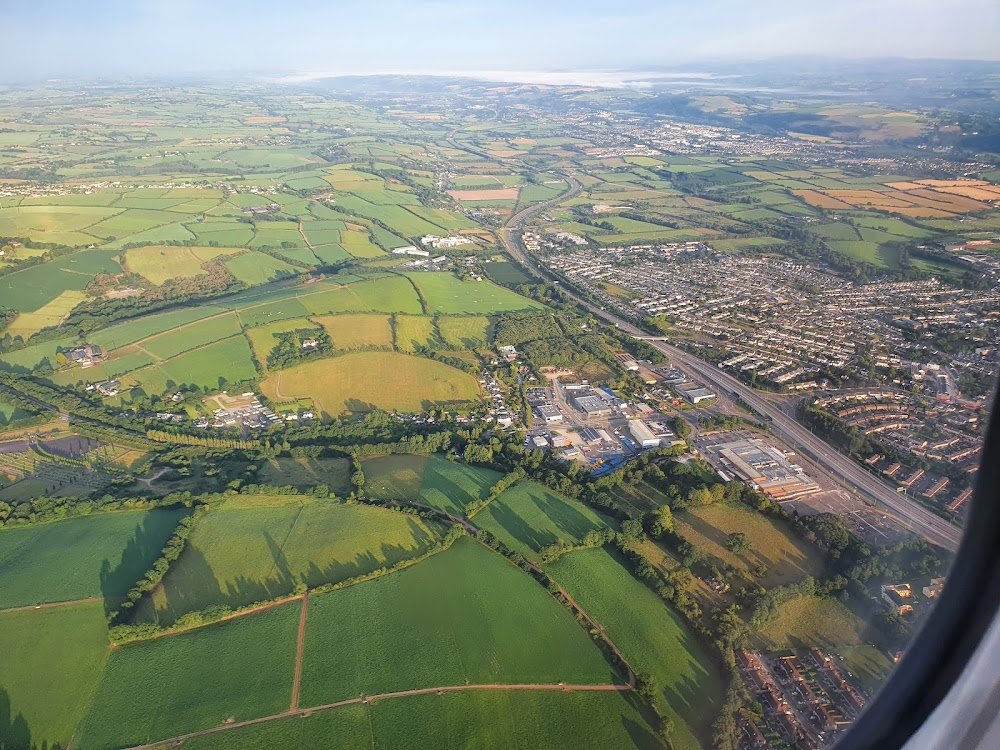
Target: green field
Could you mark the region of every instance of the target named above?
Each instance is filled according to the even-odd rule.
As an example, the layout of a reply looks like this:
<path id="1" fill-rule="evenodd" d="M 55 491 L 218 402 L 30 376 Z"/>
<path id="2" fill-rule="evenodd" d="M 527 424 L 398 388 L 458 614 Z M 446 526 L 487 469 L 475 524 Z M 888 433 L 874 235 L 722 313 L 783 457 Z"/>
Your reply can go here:
<path id="1" fill-rule="evenodd" d="M 481 316 L 443 316 L 437 319 L 439 333 L 443 341 L 449 346 L 459 349 L 475 349 L 487 346 L 492 337 L 492 325 L 489 318 Z"/>
<path id="2" fill-rule="evenodd" d="M 389 316 L 385 315 L 365 314 L 347 314 L 341 315 L 316 317 L 316 321 L 329 333 L 331 341 L 334 347 L 341 350 L 355 350 L 365 348 L 392 348 L 393 339 Z"/>
<path id="3" fill-rule="evenodd" d="M 237 279 L 251 286 L 290 276 L 302 271 L 289 264 L 258 251 L 250 251 L 225 261 L 224 264 Z"/>
<path id="4" fill-rule="evenodd" d="M 102 513 L 43 524 L 0 529 L 0 608 L 5 608 L 94 597 L 122 597 L 149 568 L 187 510 L 171 509 Z"/>
<path id="5" fill-rule="evenodd" d="M 835 650 L 851 674 L 858 678 L 866 690 L 872 695 L 882 686 L 892 670 L 893 666 L 892 662 L 884 652 L 872 646 L 842 646 Z"/>
<path id="6" fill-rule="evenodd" d="M 350 476 L 350 462 L 345 458 L 302 458 L 278 457 L 261 461 L 257 478 L 259 483 L 282 487 L 293 486 L 302 491 L 320 485 L 325 485 L 333 492 L 340 495 L 346 495 L 351 491 Z"/>
<path id="7" fill-rule="evenodd" d="M 98 273 L 121 273 L 121 268 L 114 259 L 114 251 L 89 250 L 57 258 L 53 261 L 14 272 L 0 278 L 0 296 L 5 307 L 24 312 L 35 311 L 54 300 L 66 291 L 82 291 Z"/>
<path id="8" fill-rule="evenodd" d="M 152 595 L 143 599 L 136 610 L 136 620 L 172 624 L 181 615 L 217 604 L 238 607 L 290 594 L 300 582 L 312 587 L 357 576 L 419 554 L 437 541 L 437 532 L 418 518 L 383 509 L 363 506 L 347 506 L 303 496 L 276 497 L 248 496 L 235 498 L 205 515 L 196 525 L 181 556 Z"/>
<path id="9" fill-rule="evenodd" d="M 538 484 L 528 481 L 521 481 L 503 493 L 476 516 L 474 522 L 476 526 L 491 533 L 507 546 L 537 562 L 539 549 L 561 540 L 572 543 L 579 543 L 587 532 L 604 528 L 608 525 L 599 515 L 581 503 L 557 494 Z"/>
<path id="10" fill-rule="evenodd" d="M 535 281 L 532 277 L 527 275 L 518 264 L 507 261 L 495 261 L 482 264 L 488 276 L 496 282 L 502 284 L 518 285 L 531 283 Z"/>
<path id="11" fill-rule="evenodd" d="M 458 407 L 479 399 L 479 384 L 472 375 L 437 361 L 392 352 L 362 352 L 308 362 L 271 375 L 260 385 L 264 394 L 274 402 L 303 397 L 312 398 L 324 413 L 333 417 L 345 411 L 367 411 L 374 407 L 390 411 L 419 412 L 438 407 Z"/>
<path id="12" fill-rule="evenodd" d="M 228 385 L 256 379 L 257 371 L 253 364 L 252 353 L 244 336 L 234 336 L 182 354 L 158 365 L 131 373 L 124 381 L 126 385 L 137 386 L 148 394 L 161 394 L 182 385 L 196 385 L 207 390 L 224 390 Z"/>
<path id="13" fill-rule="evenodd" d="M 431 347 L 437 338 L 433 318 L 428 316 L 398 315 L 395 318 L 395 340 L 396 346 L 400 351 L 413 353 L 419 347 Z"/>
<path id="14" fill-rule="evenodd" d="M 459 516 L 464 515 L 464 508 L 468 503 L 484 499 L 488 496 L 489 490 L 502 476 L 499 472 L 449 460 L 440 455 L 397 454 L 363 459 L 362 464 L 365 480 L 365 492 L 375 498 L 394 500 L 416 500 L 431 507 Z"/>
<path id="15" fill-rule="evenodd" d="M 448 550 L 403 571 L 368 582 L 310 598 L 303 667 L 301 704 L 317 705 L 363 694 L 370 695 L 389 691 L 470 683 L 559 683 L 608 684 L 616 677 L 584 629 L 541 586 L 507 561 L 471 539 L 461 538 Z"/>
<path id="16" fill-rule="evenodd" d="M 100 601 L 45 609 L 0 612 L 0 747 L 16 750 L 43 747 L 65 747 L 86 712 L 108 654 L 106 614 Z"/>
<path id="17" fill-rule="evenodd" d="M 362 459 L 362 467 L 365 478 L 365 492 L 375 498 L 393 500 L 411 500 L 417 498 L 422 487 L 423 477 L 429 457 L 424 455 L 396 454 Z"/>
<path id="18" fill-rule="evenodd" d="M 163 739 L 191 731 L 216 726 L 228 720 L 240 720 L 273 714 L 287 709 L 290 703 L 300 606 L 297 602 L 172 636 L 124 645 L 111 653 L 88 715 L 77 733 L 76 746 L 90 750 L 108 750 Z"/>
<path id="19" fill-rule="evenodd" d="M 24 409 L 20 406 L 10 401 L 5 399 L 0 394 L 0 426 L 5 426 L 15 421 L 32 415 L 32 413 Z"/>
<path id="20" fill-rule="evenodd" d="M 646 720 L 629 699 L 616 692 L 578 692 L 570 693 L 489 691 L 417 696 L 353 705 L 314 714 L 304 719 L 296 717 L 248 728 L 219 733 L 185 742 L 185 750 L 271 750 L 275 748 L 328 748 L 330 739 L 336 737 L 336 750 L 459 750 L 471 747 L 480 750 L 578 750 L 582 748 L 603 748 L 652 750 L 661 748 Z"/>
<path id="21" fill-rule="evenodd" d="M 759 565 L 767 566 L 768 571 L 760 581 L 761 585 L 769 587 L 795 582 L 807 576 L 819 576 L 823 569 L 822 559 L 816 549 L 794 537 L 793 532 L 781 522 L 773 520 L 742 506 L 717 503 L 677 513 L 675 517 L 675 531 L 704 554 L 708 563 L 722 567 L 729 565 L 748 571 Z M 742 532 L 748 537 L 751 547 L 747 552 L 735 554 L 724 547 L 728 534 Z"/>
<path id="22" fill-rule="evenodd" d="M 87 340 L 109 349 L 116 349 L 161 333 L 171 331 L 195 321 L 225 312 L 223 308 L 210 304 L 179 308 L 168 312 L 140 317 L 121 324 L 108 327 L 94 333 L 88 334 Z"/>
<path id="23" fill-rule="evenodd" d="M 25 340 L 42 329 L 59 326 L 67 315 L 76 307 L 86 300 L 87 296 L 83 292 L 68 290 L 35 311 L 20 313 L 14 321 L 5 329 L 4 333 L 14 337 L 20 336 Z"/>
<path id="24" fill-rule="evenodd" d="M 125 264 L 128 270 L 144 277 L 154 284 L 161 285 L 167 280 L 196 276 L 204 272 L 203 264 L 221 256 L 232 255 L 240 250 L 213 247 L 161 246 L 149 246 L 127 250 L 125 254 Z"/>
<path id="25" fill-rule="evenodd" d="M 169 359 L 181 353 L 240 334 L 242 330 L 236 313 L 227 313 L 216 317 L 191 323 L 143 341 L 142 348 L 154 356 L 164 359 Z"/>
<path id="26" fill-rule="evenodd" d="M 429 313 L 456 314 L 485 314 L 519 310 L 540 309 L 542 305 L 490 282 L 462 281 L 452 273 L 442 272 L 411 273 L 410 277 L 419 289 L 427 303 Z"/>
<path id="27" fill-rule="evenodd" d="M 721 681 L 701 647 L 678 615 L 651 590 L 634 578 L 613 555 L 604 549 L 591 549 L 567 554 L 548 567 L 548 571 L 590 615 L 606 629 L 606 633 L 617 646 L 635 671 L 652 674 L 662 690 L 658 701 L 675 723 L 671 746 L 681 750 L 709 747 L 705 739 L 723 691 Z"/>
<path id="28" fill-rule="evenodd" d="M 324 314 L 344 312 L 375 312 L 420 314 L 422 310 L 419 299 L 412 285 L 406 278 L 391 276 L 357 282 L 347 286 L 323 291 L 305 293 L 300 296 L 301 303 L 313 314 Z"/>
<path id="29" fill-rule="evenodd" d="M 498 472 L 473 466 L 457 461 L 450 461 L 438 454 L 432 454 L 425 465 L 419 493 L 419 501 L 434 508 L 459 516 L 464 515 L 464 506 L 471 502 L 484 500 L 488 496 L 490 488 L 503 476 Z"/>

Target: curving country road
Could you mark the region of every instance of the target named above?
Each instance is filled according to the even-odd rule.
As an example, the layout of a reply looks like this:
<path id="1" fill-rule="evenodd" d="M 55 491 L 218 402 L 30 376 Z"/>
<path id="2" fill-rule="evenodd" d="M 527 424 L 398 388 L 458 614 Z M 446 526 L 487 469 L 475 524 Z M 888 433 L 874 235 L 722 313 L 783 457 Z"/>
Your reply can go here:
<path id="1" fill-rule="evenodd" d="M 632 323 L 607 310 L 582 299 L 564 286 L 562 291 L 598 316 L 635 337 L 642 338 L 671 359 L 672 364 L 686 374 L 727 395 L 741 398 L 760 414 L 769 420 L 773 432 L 783 441 L 813 461 L 868 501 L 887 508 L 912 530 L 933 543 L 951 550 L 957 549 L 961 538 L 961 530 L 924 507 L 902 495 L 817 437 L 781 409 L 764 398 L 755 391 L 724 371 L 664 342 L 649 338 L 647 334 Z M 500 239 L 512 257 L 541 277 L 559 282 L 527 254 L 521 242 L 520 230 L 531 216 L 578 194 L 583 187 L 574 177 L 566 175 L 570 189 L 556 198 L 524 209 L 511 217 L 499 232 Z"/>

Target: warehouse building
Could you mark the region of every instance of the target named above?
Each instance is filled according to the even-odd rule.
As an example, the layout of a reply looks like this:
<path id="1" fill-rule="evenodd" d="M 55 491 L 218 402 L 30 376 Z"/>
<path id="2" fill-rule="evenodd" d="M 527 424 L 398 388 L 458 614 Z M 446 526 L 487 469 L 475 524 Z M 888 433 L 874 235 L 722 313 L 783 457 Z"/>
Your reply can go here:
<path id="1" fill-rule="evenodd" d="M 556 423 L 561 423 L 565 419 L 562 413 L 556 406 L 550 405 L 544 405 L 537 407 L 537 413 L 547 424 Z"/>
<path id="2" fill-rule="evenodd" d="M 693 385 L 693 384 L 682 385 L 677 387 L 677 391 L 681 396 L 692 404 L 696 405 L 702 402 L 717 398 L 717 394 L 706 388 Z"/>
<path id="3" fill-rule="evenodd" d="M 629 420 L 628 425 L 630 432 L 637 444 L 643 448 L 652 448 L 659 447 L 661 443 L 661 438 L 656 435 L 645 423 L 639 420 Z"/>
<path id="4" fill-rule="evenodd" d="M 799 467 L 790 463 L 780 451 L 756 438 L 751 438 L 715 445 L 710 449 L 724 469 L 728 469 L 749 485 L 775 499 L 783 500 L 819 491 L 820 487 Z"/>
<path id="5" fill-rule="evenodd" d="M 612 407 L 603 399 L 596 396 L 581 396 L 573 399 L 574 403 L 579 410 L 583 412 L 589 417 L 595 418 L 604 417 L 609 417 L 612 413 Z"/>

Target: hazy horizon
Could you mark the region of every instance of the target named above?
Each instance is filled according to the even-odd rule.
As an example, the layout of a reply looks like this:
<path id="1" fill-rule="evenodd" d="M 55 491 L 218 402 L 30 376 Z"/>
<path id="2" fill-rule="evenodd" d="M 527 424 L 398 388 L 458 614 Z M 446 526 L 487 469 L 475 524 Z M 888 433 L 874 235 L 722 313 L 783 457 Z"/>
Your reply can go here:
<path id="1" fill-rule="evenodd" d="M 392 73 L 471 75 L 504 72 L 604 71 L 805 55 L 853 58 L 890 58 L 1000 60 L 1000 5 L 993 0 L 960 0 L 947 4 L 926 0 L 847 1 L 808 9 L 790 0 L 765 0 L 752 4 L 723 0 L 694 7 L 685 2 L 639 0 L 625 8 L 610 9 L 592 0 L 570 3 L 558 0 L 537 8 L 523 0 L 513 0 L 501 8 L 442 0 L 408 3 L 391 0 L 329 4 L 311 0 L 278 7 L 258 0 L 219 0 L 206 7 L 193 0 L 127 2 L 103 0 L 80 4 L 66 0 L 9 0 L 0 7 L 0 40 L 12 62 L 0 75 L 0 80 L 13 81 L 51 77 L 270 72 L 337 75 Z"/>

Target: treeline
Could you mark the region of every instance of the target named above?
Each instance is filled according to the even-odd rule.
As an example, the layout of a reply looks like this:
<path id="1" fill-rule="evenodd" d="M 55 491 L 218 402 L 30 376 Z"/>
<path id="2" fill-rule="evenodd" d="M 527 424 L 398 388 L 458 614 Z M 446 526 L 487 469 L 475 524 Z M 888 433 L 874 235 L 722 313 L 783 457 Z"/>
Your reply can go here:
<path id="1" fill-rule="evenodd" d="M 486 498 L 482 500 L 470 502 L 465 506 L 464 511 L 467 518 L 471 519 L 504 492 L 518 481 L 524 478 L 526 474 L 522 467 L 518 467 L 506 474 L 497 481 L 490 489 Z"/>
<path id="2" fill-rule="evenodd" d="M 169 628 L 152 623 L 133 623 L 122 621 L 122 616 L 108 629 L 109 638 L 114 644 L 151 638 L 165 633 L 189 629 L 216 622 L 226 617 L 250 611 L 292 597 L 300 596 L 308 591 L 315 593 L 325 593 L 372 580 L 410 567 L 450 548 L 455 541 L 464 535 L 464 528 L 453 524 L 438 542 L 417 556 L 402 560 L 390 567 L 385 567 L 340 581 L 324 584 L 309 590 L 301 580 L 289 594 L 235 608 L 222 605 L 214 605 L 199 611 L 195 611 L 184 614 Z"/>
<path id="3" fill-rule="evenodd" d="M 145 574 L 128 592 L 120 607 L 109 615 L 108 623 L 112 626 L 125 622 L 140 598 L 159 584 L 168 571 L 171 564 L 179 558 L 185 547 L 188 538 L 195 525 L 208 509 L 205 505 L 199 505 L 192 514 L 181 519 L 172 535 L 167 541 L 159 556 Z"/>
<path id="4" fill-rule="evenodd" d="M 200 446 L 219 448 L 230 448 L 244 450 L 261 447 L 261 440 L 240 440 L 204 434 L 200 435 L 187 434 L 179 431 L 175 432 L 151 429 L 146 431 L 146 436 L 151 440 L 160 443 Z"/>
<path id="5" fill-rule="evenodd" d="M 127 510 L 136 510 L 183 505 L 190 506 L 194 501 L 193 496 L 184 497 L 175 493 L 161 498 L 152 498 L 132 497 L 122 498 L 106 495 L 98 498 L 84 499 L 72 497 L 40 497 L 14 504 L 0 500 L 0 527 L 11 527 L 50 522 L 68 518 L 90 515 L 97 513 Z"/>

